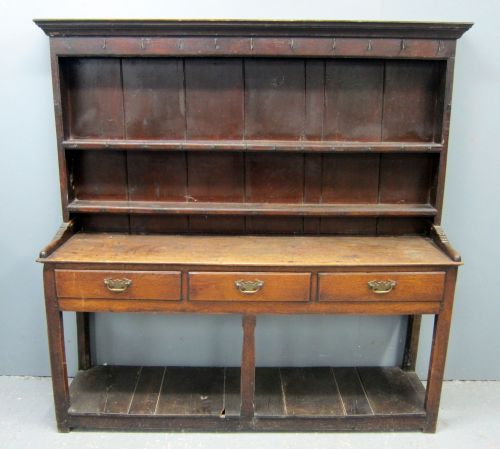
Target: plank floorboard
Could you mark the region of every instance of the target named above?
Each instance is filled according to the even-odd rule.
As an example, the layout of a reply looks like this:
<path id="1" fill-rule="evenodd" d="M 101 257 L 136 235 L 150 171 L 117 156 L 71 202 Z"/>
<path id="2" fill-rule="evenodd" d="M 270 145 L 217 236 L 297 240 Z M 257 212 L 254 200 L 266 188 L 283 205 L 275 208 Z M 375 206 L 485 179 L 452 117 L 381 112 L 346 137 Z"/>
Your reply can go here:
<path id="1" fill-rule="evenodd" d="M 224 391 L 224 415 L 227 417 L 238 417 L 240 414 L 241 401 L 240 392 L 240 368 L 225 368 Z"/>
<path id="2" fill-rule="evenodd" d="M 344 414 L 341 399 L 333 378 L 330 367 L 320 367 L 318 368 L 284 368 L 280 369 L 282 378 L 287 415 L 296 416 L 338 416 Z"/>
<path id="3" fill-rule="evenodd" d="M 256 375 L 255 398 L 255 412 L 256 416 L 284 416 L 285 412 L 280 374 L 279 368 L 256 368 Z"/>
<path id="4" fill-rule="evenodd" d="M 377 367 L 373 368 L 358 368 L 359 374 L 371 406 L 375 414 L 408 414 L 424 412 L 423 403 L 423 398 L 421 391 L 417 391 L 405 372 L 399 368 L 393 367 L 385 368 Z"/>
<path id="5" fill-rule="evenodd" d="M 142 367 L 130 408 L 129 414 L 150 415 L 155 414 L 156 408 L 159 398 L 161 388 L 166 368 L 162 367 Z"/>
<path id="6" fill-rule="evenodd" d="M 109 366 L 97 366 L 87 370 L 79 371 L 70 386 L 70 403 L 69 412 L 77 414 L 90 413 L 103 413 L 106 402 L 106 392 Z"/>
<path id="7" fill-rule="evenodd" d="M 224 376 L 224 368 L 188 367 L 168 367 L 166 371 L 165 377 L 157 409 L 157 415 L 220 415 L 224 407 L 223 400 Z"/>
<path id="8" fill-rule="evenodd" d="M 346 415 L 372 415 L 374 411 L 372 411 L 356 370 L 354 367 L 343 367 L 341 368 L 333 368 L 332 372 L 339 390 Z"/>
<path id="9" fill-rule="evenodd" d="M 128 414 L 141 369 L 140 367 L 120 366 L 110 366 L 108 379 L 106 403 L 104 409 L 104 413 Z"/>

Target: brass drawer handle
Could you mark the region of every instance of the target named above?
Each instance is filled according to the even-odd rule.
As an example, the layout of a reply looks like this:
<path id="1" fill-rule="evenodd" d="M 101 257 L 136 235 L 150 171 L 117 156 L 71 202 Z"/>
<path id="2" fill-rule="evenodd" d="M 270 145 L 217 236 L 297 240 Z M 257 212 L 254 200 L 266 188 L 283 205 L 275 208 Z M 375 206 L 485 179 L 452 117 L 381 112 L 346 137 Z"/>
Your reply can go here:
<path id="1" fill-rule="evenodd" d="M 368 286 L 374 293 L 379 294 L 386 294 L 393 290 L 397 283 L 395 283 L 397 282 L 392 280 L 382 281 L 373 280 L 368 282 Z"/>
<path id="2" fill-rule="evenodd" d="M 126 278 L 118 279 L 106 278 L 105 280 L 104 278 L 104 283 L 108 290 L 115 293 L 121 293 L 125 291 L 129 288 L 132 283 L 132 280 Z"/>
<path id="3" fill-rule="evenodd" d="M 264 284 L 264 281 L 258 280 L 239 280 L 234 282 L 237 288 L 241 293 L 246 294 L 254 294 L 256 293 L 263 288 Z"/>

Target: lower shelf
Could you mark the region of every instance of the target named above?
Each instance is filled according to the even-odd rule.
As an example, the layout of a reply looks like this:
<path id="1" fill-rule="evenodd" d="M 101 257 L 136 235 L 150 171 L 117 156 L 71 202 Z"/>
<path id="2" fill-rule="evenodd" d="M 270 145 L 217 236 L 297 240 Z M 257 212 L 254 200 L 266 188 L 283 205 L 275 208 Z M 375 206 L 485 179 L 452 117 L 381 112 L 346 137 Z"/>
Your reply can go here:
<path id="1" fill-rule="evenodd" d="M 335 430 L 350 429 L 405 430 L 422 428 L 425 421 L 424 399 L 425 391 L 416 374 L 395 367 L 331 368 L 327 367 L 309 368 L 257 368 L 255 392 L 255 419 L 248 423 L 239 419 L 240 398 L 239 387 L 240 368 L 145 367 L 98 366 L 79 372 L 70 386 L 69 424 L 73 427 L 96 428 L 125 428 L 185 430 Z M 303 421 L 303 429 L 296 426 Z"/>

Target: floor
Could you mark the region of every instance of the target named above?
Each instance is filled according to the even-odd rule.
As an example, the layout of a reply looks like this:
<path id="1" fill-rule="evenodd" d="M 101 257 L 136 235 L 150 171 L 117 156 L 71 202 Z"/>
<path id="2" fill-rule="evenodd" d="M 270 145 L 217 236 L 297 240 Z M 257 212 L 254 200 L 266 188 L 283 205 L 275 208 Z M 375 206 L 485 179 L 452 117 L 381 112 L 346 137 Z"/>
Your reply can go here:
<path id="1" fill-rule="evenodd" d="M 57 449 L 61 448 L 96 449 L 157 449 L 198 449 L 250 448 L 255 449 L 286 449 L 303 448 L 312 449 L 347 448 L 406 449 L 461 448 L 500 449 L 500 382 L 445 382 L 438 431 L 435 435 L 416 433 L 377 433 L 351 434 L 341 433 L 319 434 L 279 434 L 202 434 L 126 433 L 75 431 L 68 434 L 56 433 L 52 402 L 50 378 L 16 377 L 0 377 L 0 449 Z"/>

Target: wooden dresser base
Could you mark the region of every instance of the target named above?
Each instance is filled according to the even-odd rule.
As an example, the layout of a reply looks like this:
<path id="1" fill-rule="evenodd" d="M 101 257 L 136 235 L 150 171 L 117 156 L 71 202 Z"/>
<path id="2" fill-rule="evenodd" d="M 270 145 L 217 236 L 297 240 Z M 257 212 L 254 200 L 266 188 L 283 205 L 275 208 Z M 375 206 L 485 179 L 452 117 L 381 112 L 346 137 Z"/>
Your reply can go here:
<path id="1" fill-rule="evenodd" d="M 451 261 L 430 239 L 421 237 L 375 238 L 313 237 L 265 237 L 239 236 L 220 238 L 200 236 L 132 236 L 113 234 L 88 235 L 81 233 L 68 238 L 50 255 L 43 258 L 48 326 L 52 363 L 54 392 L 59 429 L 140 429 L 182 431 L 247 431 L 420 430 L 431 432 L 435 431 L 458 262 Z M 210 368 L 93 366 L 90 351 L 89 315 L 94 312 L 222 313 L 241 314 L 243 333 L 241 368 Z M 255 326 L 261 314 L 362 314 L 409 315 L 407 345 L 402 367 L 377 367 L 255 368 Z M 417 346 L 411 333 L 415 317 L 422 313 L 435 315 L 434 337 L 426 391 L 413 371 Z M 80 371 L 69 386 L 66 371 L 62 311 L 77 311 Z M 226 247 L 244 255 L 246 245 L 258 250 L 273 245 L 276 251 L 267 255 L 267 265 L 252 264 L 252 256 L 247 256 L 244 266 L 235 265 L 233 258 L 224 256 Z M 348 266 L 354 254 L 363 254 L 367 264 Z M 297 246 L 319 246 L 313 254 L 296 250 Z M 101 248 L 99 256 L 95 257 L 94 245 Z M 204 257 L 202 248 L 209 248 Z"/>

